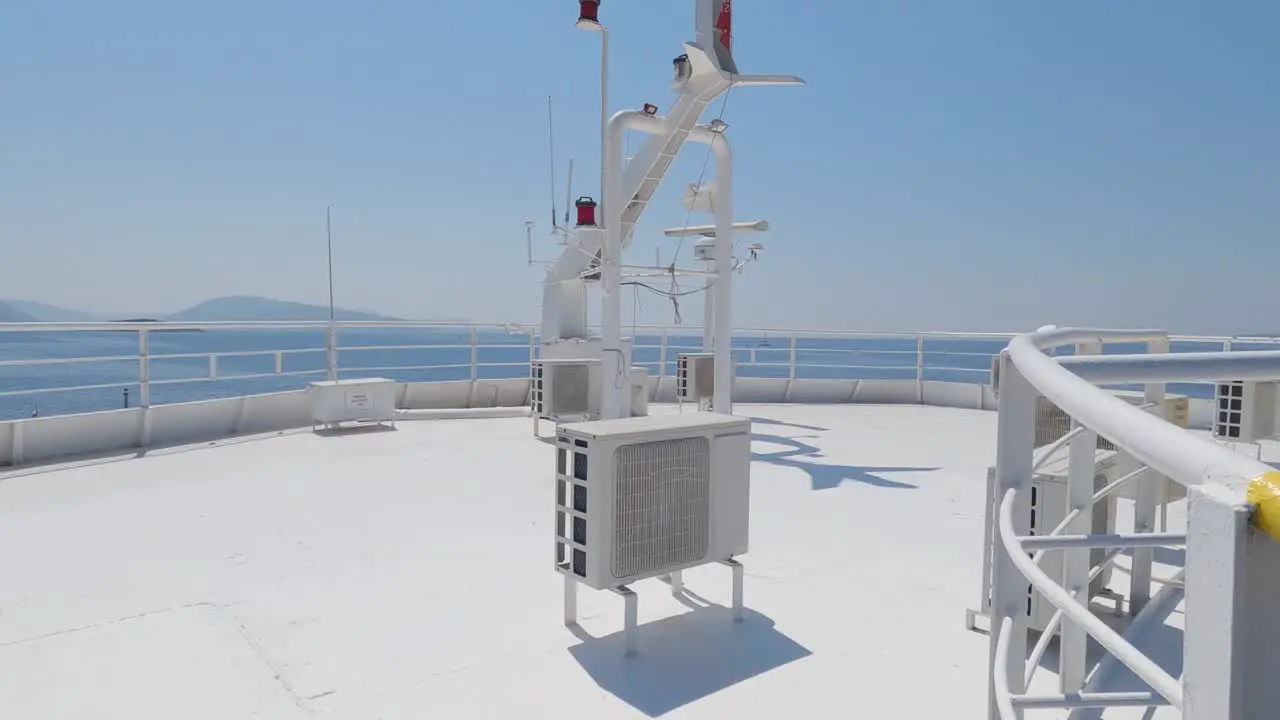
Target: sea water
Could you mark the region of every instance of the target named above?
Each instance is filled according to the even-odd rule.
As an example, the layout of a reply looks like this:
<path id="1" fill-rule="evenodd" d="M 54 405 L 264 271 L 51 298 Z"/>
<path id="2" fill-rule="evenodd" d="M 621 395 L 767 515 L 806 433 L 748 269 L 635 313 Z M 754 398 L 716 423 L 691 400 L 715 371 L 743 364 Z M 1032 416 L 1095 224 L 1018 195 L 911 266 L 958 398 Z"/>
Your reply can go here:
<path id="1" fill-rule="evenodd" d="M 216 330 L 196 332 L 151 330 L 148 334 L 150 401 L 154 405 L 300 389 L 326 375 L 325 335 L 322 330 Z M 105 410 L 139 404 L 139 334 L 124 330 L 108 332 L 0 332 L 0 420 Z M 795 336 L 787 334 L 736 335 L 733 340 L 737 377 L 789 377 L 794 353 L 795 378 L 916 380 L 919 349 L 916 337 Z M 338 335 L 340 375 L 375 375 L 405 382 L 460 380 L 472 378 L 472 332 L 469 327 L 408 329 L 341 328 Z M 991 359 L 1008 341 L 996 338 L 924 336 L 923 380 L 982 384 L 988 382 Z M 529 334 L 476 330 L 476 378 L 527 378 L 531 346 Z M 665 368 L 661 368 L 663 336 L 639 330 L 635 336 L 633 364 L 649 368 L 651 375 L 674 375 L 676 354 L 701 350 L 699 331 L 667 331 Z M 1169 390 L 1197 397 L 1211 397 L 1210 386 L 1171 386 Z M 1222 349 L 1215 343 L 1175 343 L 1174 351 L 1201 351 Z M 1142 352 L 1142 347 L 1108 346 L 1108 352 Z M 70 360 L 74 362 L 11 363 L 29 361 Z"/>

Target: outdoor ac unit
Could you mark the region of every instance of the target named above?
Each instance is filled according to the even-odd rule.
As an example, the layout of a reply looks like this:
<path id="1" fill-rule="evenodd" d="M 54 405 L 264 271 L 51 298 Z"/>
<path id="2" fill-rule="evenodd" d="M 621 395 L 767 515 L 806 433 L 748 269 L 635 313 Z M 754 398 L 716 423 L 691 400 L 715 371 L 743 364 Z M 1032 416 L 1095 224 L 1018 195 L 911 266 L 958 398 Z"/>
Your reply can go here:
<path id="1" fill-rule="evenodd" d="M 679 401 L 699 401 L 712 398 L 714 391 L 714 355 L 710 353 L 682 353 L 677 355 L 676 393 Z"/>
<path id="2" fill-rule="evenodd" d="M 589 418 L 598 412 L 597 402 L 591 392 L 592 374 L 598 372 L 599 360 L 591 359 L 539 359 L 531 362 L 531 400 L 532 412 L 536 417 L 557 421 Z"/>
<path id="3" fill-rule="evenodd" d="M 1072 420 L 1068 414 L 1043 396 L 1037 397 L 1035 428 L 1035 447 L 1042 447 L 1052 444 L 1069 432 Z M 1164 406 L 1164 418 L 1169 422 L 1179 427 L 1186 428 L 1189 422 L 1189 399 L 1186 395 L 1166 394 Z M 1135 406 L 1141 406 L 1145 404 L 1144 392 L 1113 390 L 1110 393 Z M 1115 449 L 1114 445 L 1104 438 L 1098 437 L 1098 448 L 1111 450 Z"/>
<path id="4" fill-rule="evenodd" d="M 1064 453 L 1060 461 L 1046 463 L 1033 478 L 1031 487 L 1030 534 L 1037 535 L 1050 533 L 1062 522 L 1068 511 L 1067 465 Z M 984 546 L 984 555 L 980 611 L 968 613 L 967 626 L 974 629 L 974 617 L 978 614 L 990 617 L 993 548 L 995 520 L 998 516 L 1000 499 L 995 491 L 995 467 L 989 467 L 987 473 L 987 488 L 988 502 Z M 1026 606 L 1029 628 L 1041 633 L 1057 610 L 1028 584 Z M 1094 506 L 1091 534 L 1115 533 L 1116 506 L 1113 498 L 1107 498 Z M 1061 582 L 1063 571 L 1063 551 L 1049 551 L 1039 566 L 1056 582 Z M 1106 587 L 1111 578 L 1111 567 L 1107 566 L 1090 584 L 1090 597 L 1112 597 Z M 1108 472 L 1113 452 L 1095 470 L 1094 482 L 1095 492 L 1110 482 Z M 1090 550 L 1091 566 L 1099 565 L 1106 554 L 1106 548 Z"/>
<path id="5" fill-rule="evenodd" d="M 585 422 L 559 426 L 556 438 L 555 523 L 555 564 L 558 571 L 594 589 L 607 589 L 700 565 L 729 559 L 748 550 L 750 420 L 709 412 Z"/>
<path id="6" fill-rule="evenodd" d="M 1276 430 L 1277 383 L 1273 381 L 1223 381 L 1215 384 L 1213 435 L 1216 439 L 1235 442 L 1254 442 L 1260 439 L 1272 437 Z"/>

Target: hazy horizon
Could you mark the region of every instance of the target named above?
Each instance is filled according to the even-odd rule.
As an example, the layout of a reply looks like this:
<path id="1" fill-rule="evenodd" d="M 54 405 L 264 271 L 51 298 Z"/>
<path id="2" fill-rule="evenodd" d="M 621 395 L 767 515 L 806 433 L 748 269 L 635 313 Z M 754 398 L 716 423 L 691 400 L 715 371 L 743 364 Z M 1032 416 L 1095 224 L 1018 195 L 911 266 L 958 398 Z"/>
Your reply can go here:
<path id="1" fill-rule="evenodd" d="M 944 2 L 827 4 L 798 13 L 793 4 L 740 0 L 734 12 L 735 55 L 744 72 L 800 74 L 806 88 L 739 88 L 709 109 L 706 120 L 723 111 L 735 157 L 735 221 L 769 220 L 760 261 L 735 278 L 734 326 L 1017 331 L 1046 324 L 1145 327 L 1228 334 L 1265 330 L 1280 299 L 1273 268 L 1280 266 L 1280 95 L 1275 92 L 1280 4 L 1240 7 L 1183 2 L 1085 2 L 987 7 Z M 534 257 L 553 258 L 560 250 L 547 235 L 552 194 L 563 213 L 566 164 L 576 157 L 575 195 L 598 196 L 599 35 L 574 30 L 577 5 L 496 0 L 485 6 L 412 2 L 271 4 L 233 0 L 215 5 L 15 0 L 0 29 L 11 72 L 0 74 L 0 133 L 8 140 L 0 173 L 0 295 L 113 314 L 169 314 L 216 296 L 254 295 L 327 305 L 325 206 L 332 206 L 336 304 L 402 317 L 465 316 L 481 322 L 538 320 L 543 271 L 525 265 L 524 220 L 536 219 Z M 610 109 L 670 104 L 670 60 L 692 34 L 692 1 L 604 4 L 600 16 L 611 29 Z M 690 248 L 660 234 L 689 217 L 675 201 L 701 173 L 705 149 L 684 150 L 640 224 L 627 263 L 690 258 Z M 672 323 L 673 308 L 665 298 L 642 292 L 624 299 L 625 322 Z M 555 193 L 549 183 L 546 97 L 555 95 Z M 679 307 L 691 325 L 701 317 L 700 297 L 691 294 Z"/>

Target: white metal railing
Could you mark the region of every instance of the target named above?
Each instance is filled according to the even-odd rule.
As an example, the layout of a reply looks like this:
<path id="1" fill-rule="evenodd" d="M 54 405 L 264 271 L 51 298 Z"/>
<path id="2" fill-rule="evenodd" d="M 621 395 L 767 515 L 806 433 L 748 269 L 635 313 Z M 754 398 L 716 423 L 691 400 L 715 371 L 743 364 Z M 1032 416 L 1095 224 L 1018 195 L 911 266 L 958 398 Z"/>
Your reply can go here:
<path id="1" fill-rule="evenodd" d="M 1187 487 L 1218 486 L 1229 501 L 1244 507 L 1247 484 L 1272 470 L 1270 466 L 1235 453 L 1162 420 L 1166 383 L 1280 378 L 1280 351 L 1234 352 L 1192 353 L 1169 353 L 1170 336 L 1156 331 L 1046 329 L 1013 338 L 1000 360 L 996 485 L 997 511 L 992 569 L 990 719 L 1021 719 L 1023 709 L 1072 709 L 1170 705 L 1185 711 L 1182 684 L 1094 614 L 1088 607 L 1090 582 L 1126 548 L 1134 548 L 1131 571 L 1130 612 L 1139 612 L 1151 599 L 1152 548 L 1187 545 L 1187 534 L 1155 532 L 1155 508 L 1162 475 Z M 1036 467 L 1062 446 L 1069 446 L 1068 490 L 1069 508 L 1065 519 L 1047 535 L 1029 535 L 1029 490 Z M 1093 692 L 1086 684 L 1086 645 L 1090 637 L 1151 688 L 1151 692 Z M 1125 484 L 1137 481 L 1133 533 L 1090 534 L 1093 506 Z M 1036 396 L 1044 396 L 1074 419 L 1072 431 L 1037 457 L 1033 453 Z M 1040 660 L 1060 625 L 1059 694 L 1037 696 L 1026 693 Z M 1099 435 L 1110 441 L 1134 469 L 1099 490 L 1094 487 L 1095 448 Z M 1029 656 L 1024 613 L 1028 584 L 1057 610 Z M 1095 385 L 1144 382 L 1145 406 L 1135 407 Z M 1147 343 L 1148 355 L 1101 355 L 1104 342 Z M 1220 710 L 1235 700 L 1202 702 L 1194 719 L 1235 720 Z M 1051 578 L 1039 565 L 1047 552 L 1064 552 L 1062 578 Z M 1066 345 L 1075 345 L 1075 357 L 1054 358 L 1043 351 Z M 1186 624 L 1213 629 L 1216 620 L 1187 615 Z M 1100 564 L 1091 565 L 1089 549 L 1110 548 Z M 1163 583 L 1168 591 L 1181 592 L 1182 577 Z M 1187 565 L 1186 573 L 1213 573 L 1213 568 Z M 1220 684 L 1229 695 L 1231 683 Z M 1230 623 L 1216 617 L 1218 627 Z"/>
<path id="2" fill-rule="evenodd" d="M 121 392 L 121 403 L 145 406 L 245 393 L 206 394 L 193 389 L 199 384 L 227 381 L 297 381 L 354 372 L 386 374 L 394 379 L 430 372 L 433 379 L 475 380 L 484 377 L 526 377 L 528 360 L 537 355 L 536 325 L 475 324 L 381 321 L 338 321 L 331 326 L 326 322 L 91 323 L 0 323 L 0 340 L 22 333 L 133 333 L 138 341 L 129 351 L 82 357 L 36 357 L 12 352 L 0 343 L 0 419 L 110 408 L 104 391 Z M 918 400 L 923 400 L 924 385 L 932 379 L 986 385 L 991 359 L 1012 333 L 872 332 L 761 328 L 736 330 L 735 362 L 740 377 L 913 380 Z M 228 348 L 193 351 L 158 348 L 157 338 L 172 338 L 175 331 L 201 332 L 308 331 L 324 338 L 304 347 Z M 660 379 L 671 373 L 677 352 L 702 350 L 699 327 L 633 326 L 635 365 L 647 368 Z M 451 336 L 434 342 L 389 342 L 366 345 L 340 345 L 341 335 L 350 330 L 428 333 Z M 1174 342 L 1226 349 L 1243 344 L 1280 347 L 1280 339 L 1176 336 Z M 67 370 L 76 366 L 132 365 L 135 369 L 106 379 Z M 10 375 L 23 368 L 43 375 L 60 374 L 67 382 L 36 382 Z M 400 356 L 391 362 L 348 363 L 346 358 L 363 353 Z M 94 407 L 69 399 L 75 394 L 99 393 Z M 181 376 L 157 372 L 176 364 L 184 365 Z M 161 402 L 156 404 L 152 390 L 165 389 Z M 527 342 L 527 354 L 513 355 Z M 525 336 L 519 342 L 508 339 L 511 334 Z M 751 338 L 757 345 L 741 344 Z"/>
<path id="3" fill-rule="evenodd" d="M 426 380 L 468 380 L 528 377 L 528 364 L 538 353 L 536 325 L 339 321 L 330 326 L 329 322 L 93 323 L 0 323 L 0 339 L 19 333 L 58 333 L 70 337 L 87 333 L 135 334 L 137 347 L 94 356 L 34 357 L 0 347 L 0 420 L 5 419 L 4 401 L 9 399 L 8 418 L 82 411 L 72 401 L 51 413 L 44 397 L 115 390 L 124 405 L 152 406 L 160 389 L 205 383 L 280 380 L 300 386 L 305 379 L 334 378 L 347 373 L 378 373 L 397 379 L 427 374 Z M 811 377 L 838 379 L 898 379 L 916 382 L 918 396 L 927 380 L 985 384 L 991 359 L 1011 333 L 964 333 L 846 332 L 819 330 L 746 329 L 735 331 L 734 359 L 740 376 L 791 379 Z M 636 337 L 633 365 L 647 368 L 660 379 L 673 373 L 677 353 L 702 350 L 701 329 L 636 325 L 630 329 Z M 159 341 L 181 337 L 172 333 L 226 333 L 307 331 L 313 334 L 306 346 L 255 348 L 230 343 L 219 349 L 181 347 L 183 343 Z M 23 369 L 57 373 L 69 382 L 25 382 L 5 373 Z M 93 377 L 94 373 L 68 370 L 96 364 L 135 367 L 133 373 L 119 372 L 108 380 Z M 370 344 L 346 344 L 348 331 L 382 331 L 384 338 L 366 337 Z M 210 397 L 192 391 L 164 393 L 174 402 Z M 17 412 L 15 398 L 31 399 Z M 181 365 L 180 372 L 160 372 Z M 414 332 L 435 338 L 411 337 Z M 362 355 L 367 362 L 349 361 Z"/>

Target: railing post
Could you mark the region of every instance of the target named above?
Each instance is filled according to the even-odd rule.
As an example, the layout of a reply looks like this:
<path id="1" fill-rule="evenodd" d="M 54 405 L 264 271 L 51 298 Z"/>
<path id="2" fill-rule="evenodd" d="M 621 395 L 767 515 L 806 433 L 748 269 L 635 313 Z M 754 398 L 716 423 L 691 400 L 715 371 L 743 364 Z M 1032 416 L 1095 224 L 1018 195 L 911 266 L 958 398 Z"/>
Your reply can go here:
<path id="1" fill-rule="evenodd" d="M 333 322 L 330 322 L 326 331 L 326 358 L 327 376 L 329 381 L 336 381 L 338 378 L 338 362 L 336 338 L 336 328 Z"/>
<path id="2" fill-rule="evenodd" d="M 1274 648 L 1280 637 L 1280 620 L 1275 611 L 1275 598 L 1280 595 L 1280 543 L 1250 525 L 1250 509 L 1235 493 L 1223 487 L 1207 484 L 1188 488 L 1188 541 L 1186 557 L 1183 659 L 1184 720 L 1246 720 L 1275 717 L 1280 698 L 1280 655 Z"/>
<path id="3" fill-rule="evenodd" d="M 924 372 L 924 334 L 920 332 L 917 336 L 916 361 L 916 384 L 917 404 L 924 404 L 923 392 Z"/>
<path id="4" fill-rule="evenodd" d="M 478 339 L 477 328 L 473 326 L 470 331 L 470 378 L 473 383 L 478 379 Z"/>
<path id="5" fill-rule="evenodd" d="M 1158 502 L 1161 488 L 1168 479 L 1153 472 L 1147 472 L 1137 478 L 1134 511 L 1134 533 L 1150 533 L 1155 531 Z M 1137 614 L 1151 599 L 1152 568 L 1154 557 L 1154 548 L 1133 548 L 1132 560 L 1130 602 L 1130 614 Z M 1155 382 L 1144 385 L 1144 404 L 1155 404 L 1146 411 L 1160 418 L 1165 418 L 1165 382 Z M 1169 339 L 1164 339 L 1148 341 L 1148 353 L 1168 353 L 1170 349 Z"/>
<path id="6" fill-rule="evenodd" d="M 798 342 L 796 333 L 792 332 L 790 336 L 790 346 L 789 369 L 788 380 L 796 380 L 797 358 L 797 350 Z"/>
<path id="7" fill-rule="evenodd" d="M 1078 516 L 1064 529 L 1063 533 L 1085 535 L 1093 533 L 1093 501 L 1097 440 L 1096 432 L 1086 429 L 1069 441 L 1067 490 L 1068 500 L 1067 512 L 1079 510 Z M 1067 621 L 1061 625 L 1059 656 L 1059 686 L 1062 693 L 1078 692 L 1083 688 L 1086 676 L 1088 635 L 1078 624 Z M 1090 591 L 1091 551 L 1087 549 L 1068 549 L 1063 551 L 1062 586 L 1084 607 L 1089 607 Z M 1094 342 L 1076 343 L 1075 355 L 1100 354 L 1101 344 Z M 1073 417 L 1071 425 L 1073 430 L 1080 425 Z"/>
<path id="8" fill-rule="evenodd" d="M 997 454 L 994 498 L 997 508 L 1009 490 L 1016 491 L 1014 506 L 1014 532 L 1021 536 L 1029 533 L 1030 491 L 1032 472 L 1036 392 L 1005 351 L 1001 353 L 997 429 Z M 993 511 L 988 515 L 996 526 L 993 530 L 992 594 L 989 657 L 990 666 L 988 720 L 1000 720 L 996 699 L 995 673 L 1005 674 L 1012 694 L 1025 692 L 1024 679 L 1027 646 L 1027 624 L 1028 582 L 1013 563 L 1002 542 L 998 524 L 998 512 Z M 1012 620 L 1012 632 L 1004 667 L 995 667 L 999 630 L 1005 618 Z M 1023 713 L 1018 709 L 1017 715 L 1020 720 Z"/>
<path id="9" fill-rule="evenodd" d="M 665 376 L 665 372 L 667 361 L 668 331 L 664 328 L 661 333 L 660 346 L 660 353 L 658 379 L 658 387 L 660 391 L 662 381 Z"/>
<path id="10" fill-rule="evenodd" d="M 140 388 L 139 397 L 139 406 L 144 409 L 150 407 L 149 368 L 149 333 L 147 329 L 139 329 Z"/>

